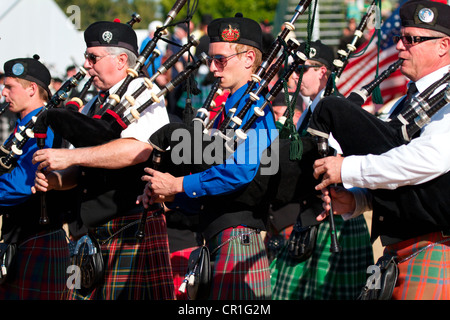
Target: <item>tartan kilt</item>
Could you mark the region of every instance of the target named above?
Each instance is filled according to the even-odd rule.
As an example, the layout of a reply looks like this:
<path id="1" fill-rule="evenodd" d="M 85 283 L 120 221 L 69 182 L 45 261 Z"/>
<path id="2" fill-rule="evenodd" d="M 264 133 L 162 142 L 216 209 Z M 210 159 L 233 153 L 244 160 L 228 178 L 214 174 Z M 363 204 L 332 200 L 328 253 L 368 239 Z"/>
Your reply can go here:
<path id="1" fill-rule="evenodd" d="M 399 270 L 399 274 L 392 298 L 394 300 L 450 300 L 450 237 L 446 237 L 442 236 L 441 232 L 435 232 L 395 244 L 386 246 L 384 253 L 393 256 L 397 256 Z"/>
<path id="2" fill-rule="evenodd" d="M 61 229 L 37 235 L 24 241 L 18 245 L 18 250 L 15 259 L 15 263 L 8 277 L 10 277 L 4 284 L 0 285 L 0 300 L 12 299 L 17 300 L 59 300 L 64 299 L 67 289 L 66 283 L 67 277 L 67 269 L 70 263 L 70 257 L 68 243 L 65 232 Z"/>
<path id="3" fill-rule="evenodd" d="M 232 237 L 243 233 L 254 232 L 250 236 L 250 245 L 243 245 L 239 238 L 233 240 L 221 247 L 211 256 L 212 268 L 212 280 L 210 300 L 262 300 L 271 298 L 270 273 L 268 260 L 263 239 L 259 233 L 255 233 L 254 229 L 242 227 L 224 229 L 206 243 L 211 253 L 220 245 Z"/>
<path id="4" fill-rule="evenodd" d="M 198 247 L 189 248 L 173 252 L 170 257 L 174 282 L 175 295 L 177 300 L 189 300 L 186 292 L 182 292 L 178 290 L 185 278 L 188 267 L 189 257 L 192 251 Z"/>
<path id="5" fill-rule="evenodd" d="M 135 236 L 141 218 L 141 214 L 119 217 L 112 220 L 101 226 L 94 228 L 92 235 L 95 236 L 100 245 L 104 262 L 105 273 L 103 283 L 89 292 L 82 290 L 72 290 L 68 298 L 72 300 L 115 300 L 119 299 L 134 300 L 174 300 L 174 291 L 172 271 L 169 254 L 168 240 L 165 217 L 164 215 L 153 216 L 149 213 L 145 228 L 145 238 L 139 241 Z M 129 224 L 129 226 L 108 240 L 107 239 Z"/>
<path id="6" fill-rule="evenodd" d="M 328 300 L 333 299 L 346 300 L 352 300 L 357 298 L 366 282 L 367 276 L 366 270 L 368 266 L 373 264 L 373 252 L 367 225 L 363 216 L 345 221 L 339 216 L 335 216 L 336 234 L 342 250 L 340 253 L 330 253 L 331 242 L 329 221 L 319 224 L 316 245 L 312 255 L 309 259 L 300 263 L 290 257 L 287 244 L 270 265 L 271 271 L 272 295 L 274 300 Z"/>

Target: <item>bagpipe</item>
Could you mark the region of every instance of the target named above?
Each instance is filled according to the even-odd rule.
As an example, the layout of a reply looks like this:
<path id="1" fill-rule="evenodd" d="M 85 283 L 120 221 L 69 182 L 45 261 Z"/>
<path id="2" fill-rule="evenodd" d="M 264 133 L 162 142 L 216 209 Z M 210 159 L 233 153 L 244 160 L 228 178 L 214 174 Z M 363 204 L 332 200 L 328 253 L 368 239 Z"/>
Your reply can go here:
<path id="1" fill-rule="evenodd" d="M 370 17 L 373 13 L 378 0 L 373 0 L 373 1 L 362 18 L 354 34 L 352 41 L 347 46 L 347 50 L 338 50 L 337 54 L 338 58 L 333 60 L 333 66 L 331 74 L 327 82 L 323 95 L 322 100 L 325 98 L 333 95 L 338 96 L 338 92 L 335 89 L 335 84 L 339 79 L 347 64 L 352 53 L 357 49 L 356 44 L 363 35 L 364 31 L 367 26 Z M 337 253 L 341 252 L 341 248 L 337 238 L 335 223 L 333 214 L 330 214 L 329 216 L 331 243 L 330 248 L 330 252 Z M 330 155 L 330 150 L 327 138 L 318 135 L 317 140 L 318 153 L 322 158 Z M 333 212 L 332 207 L 329 212 Z M 372 88 L 375 89 L 377 85 Z"/>
<path id="2" fill-rule="evenodd" d="M 327 139 L 330 133 L 339 142 L 344 156 L 373 154 L 378 155 L 388 151 L 393 148 L 407 144 L 418 135 L 423 127 L 432 120 L 430 118 L 450 102 L 450 95 L 449 72 L 423 92 L 413 97 L 410 103 L 404 102 L 404 108 L 399 114 L 388 121 L 382 120 L 361 108 L 365 96 L 370 93 L 372 87 L 370 84 L 360 92 L 351 93 L 348 98 L 328 97 L 320 101 L 313 113 L 307 130 L 313 135 Z M 402 228 L 390 233 L 397 234 L 399 239 L 407 239 L 413 236 L 441 229 L 450 226 L 450 220 L 448 216 L 449 201 L 446 192 L 448 186 L 450 175 L 446 173 L 428 182 L 416 185 L 405 185 L 392 190 L 379 189 L 371 190 L 374 211 L 383 212 L 384 220 L 390 219 L 389 225 L 394 226 L 402 222 Z M 403 61 L 399 60 L 389 68 L 393 69 L 400 65 Z M 374 226 L 379 222 L 374 219 Z M 405 212 L 408 216 L 405 222 Z M 403 105 L 403 100 L 398 103 Z"/>
<path id="3" fill-rule="evenodd" d="M 53 130 L 63 135 L 65 139 L 72 143 L 75 147 L 98 145 L 120 137 L 120 132 L 130 124 L 137 120 L 142 112 L 154 103 L 159 102 L 161 97 L 168 93 L 185 80 L 206 61 L 206 54 L 203 53 L 196 61 L 188 65 L 180 74 L 157 93 L 152 92 L 151 99 L 136 107 L 129 114 L 124 114 L 129 106 L 134 106 L 136 98 L 145 90 L 151 89 L 153 85 L 152 80 L 169 68 L 169 65 L 179 58 L 168 59 L 164 65 L 159 68 L 157 73 L 150 79 L 146 78 L 141 86 L 129 96 L 125 97 L 124 101 L 116 106 L 114 116 L 112 116 L 112 111 L 107 111 L 102 117 L 92 118 L 81 113 L 67 110 L 51 114 L 59 116 L 63 115 L 63 119 L 78 119 L 77 120 L 62 124 L 52 117 L 39 118 L 37 125 L 43 132 L 49 121 Z M 161 204 L 157 203 L 143 212 L 136 236 L 137 239 L 143 239 L 145 224 L 149 210 L 153 211 L 155 215 L 163 211 Z M 157 151 L 153 151 L 153 168 L 157 168 L 161 160 Z M 182 54 L 192 46 L 192 42 L 183 49 Z M 82 133 L 78 130 L 90 130 Z M 118 122 L 117 115 L 122 115 Z M 56 122 L 51 122 L 53 118 Z M 90 136 L 93 134 L 97 136 Z"/>
<path id="4" fill-rule="evenodd" d="M 312 0 L 301 0 L 295 8 L 295 12 L 290 21 L 287 21 L 283 24 L 284 28 L 280 34 L 275 40 L 267 51 L 263 56 L 263 60 L 261 64 L 258 68 L 255 74 L 252 75 L 252 80 L 248 86 L 248 87 L 242 96 L 243 97 L 250 93 L 258 83 L 261 83 L 263 77 L 280 51 L 286 44 L 285 40 L 290 32 L 294 32 L 295 28 L 294 23 L 308 8 Z M 218 130 L 223 134 L 228 129 L 234 129 L 240 125 L 242 118 L 249 109 L 249 106 L 242 110 L 241 114 L 235 117 L 236 109 L 240 102 L 240 100 L 235 103 L 235 104 L 229 111 L 225 119 Z M 280 66 L 278 65 L 278 69 L 272 69 L 277 72 Z M 233 123 L 229 123 L 233 120 Z"/>
<path id="5" fill-rule="evenodd" d="M 75 147 L 83 147 L 99 145 L 120 137 L 121 132 L 131 124 L 139 119 L 141 113 L 155 103 L 159 102 L 162 97 L 187 79 L 199 68 L 201 64 L 206 63 L 206 54 L 195 57 L 194 61 L 186 66 L 184 70 L 156 93 L 153 89 L 155 79 L 173 66 L 183 54 L 189 51 L 192 46 L 196 46 L 199 42 L 191 36 L 188 42 L 175 54 L 167 59 L 151 78 L 143 78 L 142 85 L 130 95 L 124 96 L 131 82 L 142 74 L 146 73 L 142 71 L 144 64 L 151 54 L 150 62 L 154 56 L 159 55 L 159 52 L 154 50 L 157 42 L 166 32 L 166 28 L 170 26 L 173 20 L 184 5 L 187 0 L 178 0 L 168 14 L 164 24 L 155 31 L 155 35 L 142 51 L 135 65 L 127 70 L 127 75 L 117 91 L 110 95 L 98 113 L 92 117 L 78 112 L 80 101 L 74 100 L 71 108 L 56 110 L 49 110 L 41 115 L 36 121 L 35 132 L 39 135 L 38 144 L 44 141 L 48 126 Z M 136 237 L 140 240 L 143 236 L 143 230 L 149 209 L 160 212 L 162 208 L 161 204 L 156 204 L 143 213 Z M 142 103 L 137 102 L 138 97 L 147 90 L 151 93 L 151 99 Z M 154 163 L 157 156 L 155 151 L 153 155 Z"/>
<path id="6" fill-rule="evenodd" d="M 127 70 L 127 75 L 117 91 L 109 95 L 107 100 L 98 113 L 91 117 L 75 111 L 75 107 L 69 110 L 57 109 L 47 111 L 37 119 L 35 132 L 44 135 L 49 126 L 66 140 L 76 147 L 82 147 L 99 145 L 120 137 L 120 133 L 132 123 L 137 120 L 143 111 L 155 102 L 159 102 L 159 98 L 173 89 L 179 84 L 186 80 L 205 60 L 204 56 L 199 57 L 196 61 L 188 65 L 185 70 L 163 88 L 156 94 L 152 94 L 152 98 L 139 106 L 136 100 L 145 90 L 152 90 L 154 80 L 173 66 L 178 59 L 193 46 L 198 45 L 198 41 L 191 37 L 189 42 L 181 48 L 179 52 L 166 60 L 163 64 L 151 78 L 144 78 L 142 85 L 129 96 L 123 97 L 129 85 L 139 74 L 145 63 L 155 48 L 157 42 L 186 2 L 186 0 L 178 0 L 169 12 L 163 25 L 155 31 L 155 35 L 142 51 L 135 65 Z"/>
<path id="7" fill-rule="evenodd" d="M 285 22 L 285 27 L 281 33 L 273 43 L 269 50 L 263 56 L 262 62 L 255 74 L 252 74 L 252 79 L 243 95 L 229 111 L 226 116 L 219 129 L 215 131 L 214 137 L 219 136 L 227 141 L 239 139 L 233 136 L 235 132 L 240 132 L 236 130 L 242 125 L 242 120 L 246 114 L 251 108 L 255 101 L 259 100 L 261 95 L 266 91 L 270 81 L 278 72 L 284 60 L 286 55 L 290 55 L 294 49 L 298 48 L 298 43 L 295 39 L 291 39 L 286 44 L 285 40 L 290 31 L 295 30 L 294 23 L 300 15 L 304 13 L 312 0 L 301 0 L 295 10 L 295 14 L 289 22 Z M 158 130 L 150 140 L 158 150 L 164 153 L 169 146 L 174 146 L 174 142 L 170 138 L 174 130 L 181 128 L 193 129 L 192 123 L 201 122 L 202 126 L 209 129 L 211 126 L 212 122 L 207 123 L 204 121 L 208 118 L 207 105 L 214 95 L 213 90 L 218 90 L 220 81 L 218 78 L 214 86 L 203 107 L 199 109 L 196 116 L 191 124 L 183 124 L 175 123 L 167 125 Z M 302 54 L 302 59 L 295 58 L 291 70 L 285 73 L 290 75 L 300 63 L 306 61 L 306 57 Z M 255 109 L 256 116 L 252 117 L 252 121 L 242 128 L 247 129 L 262 115 L 262 109 Z M 269 103 L 277 96 L 273 92 L 281 90 L 283 80 L 279 80 L 279 85 L 275 85 L 272 94 L 268 95 Z M 236 110 L 243 97 L 250 95 L 250 99 L 248 99 L 239 114 L 235 115 Z M 282 48 L 284 48 L 282 55 L 273 63 L 274 60 Z M 257 85 L 259 84 L 258 88 L 253 93 L 252 91 Z M 230 136 L 225 135 L 226 132 L 231 132 Z M 269 104 L 265 102 L 264 106 Z M 242 138 L 239 140 L 246 140 Z"/>
<path id="8" fill-rule="evenodd" d="M 359 91 L 352 92 L 347 98 L 333 97 L 328 97 L 320 101 L 311 117 L 308 131 L 313 135 L 328 139 L 330 132 L 339 143 L 345 156 L 352 155 L 381 154 L 393 148 L 407 143 L 429 122 L 432 116 L 448 103 L 450 93 L 449 72 L 421 93 L 413 97 L 410 102 L 399 114 L 389 121 L 385 121 L 361 108 L 366 98 L 377 84 L 385 79 L 401 65 L 402 60 L 400 59 L 386 69 L 379 77 Z M 432 96 L 437 89 L 448 84 Z"/>
<path id="9" fill-rule="evenodd" d="M 59 90 L 52 96 L 38 113 L 24 126 L 19 128 L 15 134 L 0 147 L 0 174 L 8 173 L 15 167 L 17 158 L 21 156 L 24 145 L 32 138 L 38 138 L 34 131 L 37 119 L 48 110 L 56 109 L 60 104 L 62 102 L 66 100 L 71 89 L 75 88 L 78 84 L 86 75 L 86 71 L 81 67 L 77 74 L 65 81 Z M 43 142 L 45 144 L 45 138 Z"/>
<path id="10" fill-rule="evenodd" d="M 298 15 L 305 11 L 310 1 L 301 1 L 297 7 L 295 16 L 291 21 L 286 23 L 286 28 L 275 41 L 271 48 L 263 57 L 263 62 L 249 84 L 247 90 L 243 95 L 250 97 L 245 101 L 241 110 L 236 114 L 237 107 L 233 106 L 226 116 L 222 126 L 217 129 L 209 130 L 213 119 L 206 123 L 207 113 L 200 109 L 191 124 L 179 123 L 169 123 L 153 133 L 149 140 L 155 150 L 162 153 L 163 160 L 161 165 L 162 171 L 166 171 L 175 176 L 183 176 L 204 171 L 214 165 L 222 163 L 236 151 L 238 145 L 247 141 L 247 133 L 264 114 L 264 108 L 270 105 L 294 71 L 308 59 L 302 52 L 291 53 L 299 46 L 296 40 L 284 41 L 287 34 L 286 30 L 293 29 L 293 24 Z M 233 201 L 241 203 L 245 206 L 256 206 L 269 199 L 280 204 L 289 202 L 301 195 L 311 191 L 313 183 L 306 183 L 307 179 L 313 180 L 312 169 L 313 160 L 318 157 L 315 141 L 312 137 L 303 137 L 303 150 L 305 157 L 305 161 L 291 161 L 289 157 L 290 149 L 290 140 L 276 138 L 270 147 L 266 149 L 264 156 L 279 160 L 278 172 L 264 175 L 262 170 L 267 169 L 267 163 L 261 162 L 260 167 L 254 179 L 247 185 L 237 192 L 233 193 Z M 190 159 L 182 163 L 174 164 L 173 153 L 180 141 L 173 137 L 177 130 L 182 130 L 183 134 L 190 142 Z M 197 162 L 195 158 L 201 152 L 213 148 L 218 145 L 220 160 L 216 163 L 207 162 L 203 157 Z M 269 91 L 267 88 L 268 84 L 278 71 L 287 55 L 293 56 L 293 61 Z M 241 121 L 251 108 L 253 113 L 245 124 Z M 252 108 L 259 99 L 264 99 L 261 106 Z M 282 47 L 283 51 L 278 60 L 272 63 Z M 205 104 L 208 105 L 208 101 L 214 95 L 212 91 Z M 253 86 L 257 88 L 252 91 Z"/>
<path id="11" fill-rule="evenodd" d="M 36 120 L 36 132 L 46 132 L 46 129 L 49 125 L 53 130 L 59 134 L 76 147 L 83 147 L 99 145 L 120 137 L 121 132 L 131 124 L 139 119 L 141 113 L 153 104 L 158 103 L 163 96 L 172 90 L 178 85 L 183 82 L 204 63 L 206 62 L 206 54 L 203 54 L 188 66 L 175 78 L 167 84 L 157 93 L 152 92 L 152 98 L 139 105 L 136 102 L 137 97 L 146 90 L 151 90 L 153 86 L 151 79 L 145 78 L 141 86 L 130 95 L 125 97 L 123 101 L 115 106 L 114 110 L 110 109 L 104 112 L 102 116 L 98 115 L 91 117 L 81 113 L 68 110 L 53 110 L 44 114 Z M 168 67 L 166 64 L 159 69 Z M 158 76 L 157 72 L 154 76 Z M 188 50 L 189 46 L 185 48 Z"/>

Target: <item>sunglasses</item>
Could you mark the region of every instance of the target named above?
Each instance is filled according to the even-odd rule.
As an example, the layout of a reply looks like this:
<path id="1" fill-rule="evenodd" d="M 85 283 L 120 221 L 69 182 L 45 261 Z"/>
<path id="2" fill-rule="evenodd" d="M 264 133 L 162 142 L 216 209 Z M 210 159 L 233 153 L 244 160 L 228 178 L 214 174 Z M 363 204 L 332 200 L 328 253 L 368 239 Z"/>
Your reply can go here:
<path id="1" fill-rule="evenodd" d="M 412 36 L 408 35 L 406 36 L 397 35 L 393 36 L 393 42 L 397 44 L 401 39 L 403 43 L 403 44 L 410 45 L 415 45 L 425 41 L 436 39 L 440 39 L 443 37 L 430 37 L 416 36 Z"/>
<path id="2" fill-rule="evenodd" d="M 295 71 L 298 74 L 300 74 L 302 71 L 305 72 L 311 68 L 319 68 L 322 66 L 318 65 L 301 65 L 297 66 L 297 67 Z"/>
<path id="3" fill-rule="evenodd" d="M 233 57 L 238 55 L 241 54 L 248 52 L 249 51 L 242 51 L 244 52 L 240 52 L 230 55 L 231 56 L 216 55 L 212 57 L 207 56 L 207 63 L 208 67 L 210 67 L 213 61 L 218 68 L 224 68 L 226 65 L 228 60 L 229 60 Z"/>
<path id="4" fill-rule="evenodd" d="M 94 65 L 103 58 L 111 54 L 109 54 L 102 56 L 98 56 L 92 53 L 89 53 L 85 52 L 84 55 L 85 59 L 86 59 L 93 65 Z"/>

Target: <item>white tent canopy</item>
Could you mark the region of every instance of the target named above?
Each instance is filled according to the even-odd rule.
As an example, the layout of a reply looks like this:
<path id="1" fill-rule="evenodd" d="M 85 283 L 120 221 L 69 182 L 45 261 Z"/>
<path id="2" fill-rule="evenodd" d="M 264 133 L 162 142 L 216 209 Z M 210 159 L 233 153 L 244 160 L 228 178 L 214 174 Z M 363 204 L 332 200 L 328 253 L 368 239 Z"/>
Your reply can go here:
<path id="1" fill-rule="evenodd" d="M 1 0 L 0 13 L 0 69 L 3 73 L 3 64 L 8 60 L 21 57 L 31 57 L 35 54 L 40 55 L 40 61 L 46 65 L 53 76 L 64 77 L 67 66 L 74 64 L 78 66 L 84 62 L 83 54 L 85 49 L 85 45 L 83 37 L 83 33 L 79 31 L 57 4 L 52 0 Z"/>

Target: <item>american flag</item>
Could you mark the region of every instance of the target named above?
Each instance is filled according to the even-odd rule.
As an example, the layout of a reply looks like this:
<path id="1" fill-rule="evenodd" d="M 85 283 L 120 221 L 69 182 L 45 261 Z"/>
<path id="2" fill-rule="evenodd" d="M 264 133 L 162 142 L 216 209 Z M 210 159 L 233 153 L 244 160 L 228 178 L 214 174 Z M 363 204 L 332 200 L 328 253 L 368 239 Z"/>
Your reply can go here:
<path id="1" fill-rule="evenodd" d="M 375 30 L 376 34 L 372 41 L 367 48 L 364 54 L 353 58 L 350 56 L 349 61 L 336 85 L 339 92 L 345 96 L 348 96 L 353 91 L 361 88 L 375 79 L 377 68 L 378 38 L 378 30 Z M 398 52 L 392 38 L 393 35 L 400 34 L 401 24 L 399 14 L 399 7 L 407 0 L 402 0 L 397 9 L 392 12 L 391 16 L 382 23 L 380 31 L 380 50 L 379 57 L 378 74 L 380 74 L 398 59 Z M 397 69 L 389 78 L 383 81 L 380 85 L 381 94 L 384 104 L 405 94 L 406 90 L 406 85 L 409 80 L 398 71 Z M 368 41 L 361 45 L 356 54 L 368 45 Z M 364 105 L 372 105 L 372 97 L 369 97 Z M 380 107 L 378 106 L 375 111 Z"/>

